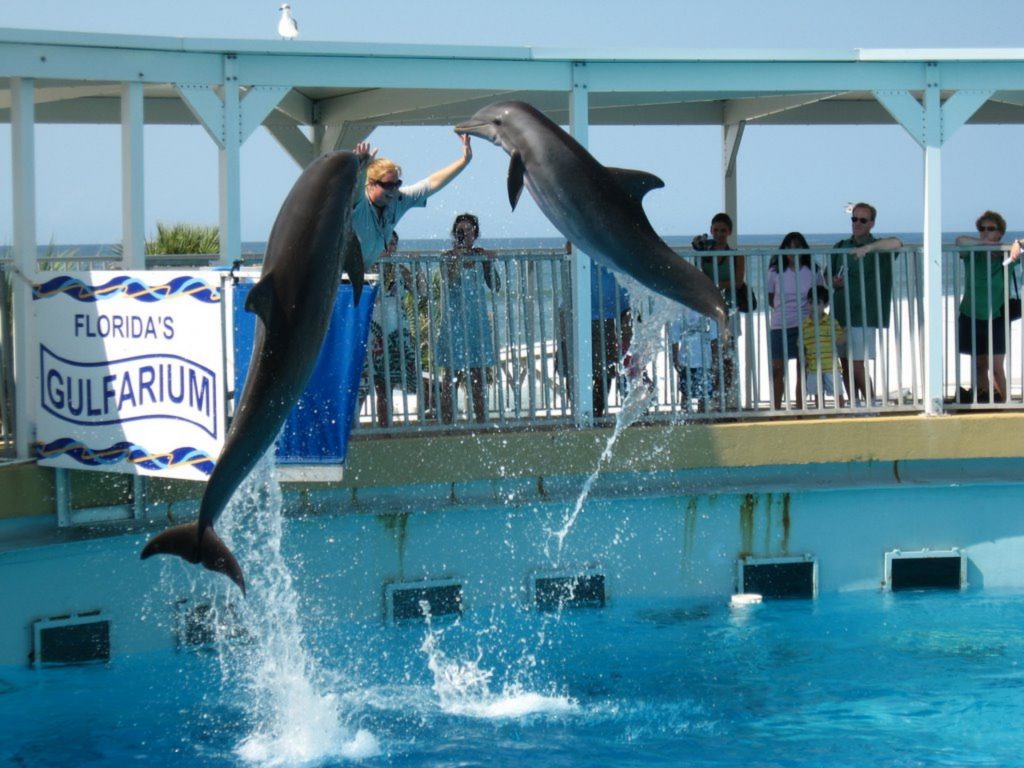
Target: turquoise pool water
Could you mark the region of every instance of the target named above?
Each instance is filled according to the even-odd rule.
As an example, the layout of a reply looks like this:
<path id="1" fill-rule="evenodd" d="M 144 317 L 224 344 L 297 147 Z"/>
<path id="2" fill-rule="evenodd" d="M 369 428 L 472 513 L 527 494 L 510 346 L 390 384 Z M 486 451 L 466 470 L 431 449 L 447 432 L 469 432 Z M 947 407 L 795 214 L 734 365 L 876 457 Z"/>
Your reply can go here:
<path id="1" fill-rule="evenodd" d="M 558 616 L 512 607 L 470 614 L 455 622 L 356 625 L 314 620 L 294 648 L 287 641 L 224 643 L 218 651 L 142 654 L 118 658 L 106 666 L 32 670 L 0 668 L 0 764 L 18 766 L 197 766 L 301 765 L 490 766 L 884 766 L 1008 766 L 1024 761 L 1024 636 L 1024 594 L 1013 592 L 884 594 L 867 591 L 823 596 L 815 601 L 779 601 L 736 610 L 723 601 L 611 603 L 603 610 L 578 609 Z"/>

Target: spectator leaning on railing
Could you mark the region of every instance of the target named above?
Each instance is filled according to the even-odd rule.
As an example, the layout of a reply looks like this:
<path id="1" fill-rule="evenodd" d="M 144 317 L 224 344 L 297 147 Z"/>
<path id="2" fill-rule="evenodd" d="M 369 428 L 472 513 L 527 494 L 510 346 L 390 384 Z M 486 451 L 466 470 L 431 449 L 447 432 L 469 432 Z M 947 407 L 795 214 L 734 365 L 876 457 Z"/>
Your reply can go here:
<path id="1" fill-rule="evenodd" d="M 974 366 L 973 386 L 979 402 L 1005 401 L 1007 392 L 1004 364 L 1006 349 L 1006 323 L 1003 315 L 1006 286 L 1001 242 L 1006 230 L 1006 220 L 998 213 L 987 209 L 975 222 L 979 237 L 961 236 L 955 240 L 957 246 L 973 245 L 984 246 L 982 250 L 961 252 L 960 257 L 965 267 L 964 292 L 959 308 L 957 331 L 959 353 L 971 356 Z M 1015 241 L 1014 245 L 1019 256 L 1019 245 Z"/>
<path id="2" fill-rule="evenodd" d="M 832 254 L 832 270 L 834 294 L 833 313 L 836 322 L 845 329 L 846 341 L 838 347 L 844 383 L 852 401 L 861 398 L 869 404 L 874 396 L 872 382 L 867 378 L 865 362 L 876 359 L 878 330 L 889 327 L 891 313 L 893 261 L 904 244 L 897 237 L 875 238 L 871 231 L 876 222 L 877 210 L 869 204 L 862 202 L 853 206 L 851 218 L 851 237 L 837 242 L 834 247 L 838 249 L 854 249 L 850 252 Z M 850 365 L 852 360 L 852 388 Z"/>

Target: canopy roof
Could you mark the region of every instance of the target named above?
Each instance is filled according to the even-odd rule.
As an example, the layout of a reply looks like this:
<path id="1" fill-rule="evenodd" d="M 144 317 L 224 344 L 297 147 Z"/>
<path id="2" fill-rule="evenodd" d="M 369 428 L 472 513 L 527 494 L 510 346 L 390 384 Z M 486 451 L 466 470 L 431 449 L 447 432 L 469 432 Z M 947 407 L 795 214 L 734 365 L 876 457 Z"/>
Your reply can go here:
<path id="1" fill-rule="evenodd" d="M 500 98 L 529 100 L 559 122 L 568 123 L 568 91 L 587 88 L 589 124 L 710 125 L 753 124 L 891 124 L 897 121 L 879 99 L 879 93 L 904 92 L 921 103 L 926 86 L 938 82 L 944 101 L 957 91 L 983 92 L 979 107 L 966 121 L 975 124 L 1024 123 L 1024 49 L 862 49 L 846 50 L 764 49 L 578 50 L 528 47 L 499 47 L 193 39 L 0 29 L 0 120 L 10 121 L 10 77 L 34 79 L 37 123 L 120 123 L 122 82 L 142 82 L 146 124 L 193 124 L 200 122 L 182 89 L 216 87 L 234 77 L 244 98 L 255 87 L 273 90 L 278 100 L 260 122 L 278 133 L 301 126 L 338 126 L 335 147 L 351 146 L 377 125 L 446 125 L 464 119 L 480 106 Z"/>

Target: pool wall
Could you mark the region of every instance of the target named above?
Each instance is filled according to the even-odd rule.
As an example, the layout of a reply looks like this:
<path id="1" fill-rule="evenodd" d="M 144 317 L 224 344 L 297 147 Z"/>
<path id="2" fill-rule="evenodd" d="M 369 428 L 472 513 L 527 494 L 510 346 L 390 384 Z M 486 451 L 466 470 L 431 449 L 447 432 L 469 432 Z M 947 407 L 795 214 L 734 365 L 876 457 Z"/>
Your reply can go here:
<path id="1" fill-rule="evenodd" d="M 786 429 L 736 427 L 732 430 L 635 428 L 626 432 L 567 535 L 560 555 L 550 532 L 562 528 L 609 433 L 600 431 L 464 436 L 417 441 L 382 440 L 355 444 L 345 482 L 285 484 L 284 550 L 312 630 L 320 623 L 384 620 L 387 584 L 441 580 L 461 584 L 465 612 L 507 603 L 530 605 L 532 579 L 538 575 L 592 573 L 603 575 L 607 601 L 631 598 L 728 599 L 735 590 L 738 557 L 812 556 L 817 559 L 819 591 L 881 590 L 886 551 L 960 548 L 966 554 L 968 589 L 1024 588 L 1024 498 L 1021 419 L 1000 416 L 988 421 L 987 437 L 1003 434 L 997 450 L 976 444 L 971 418 L 880 420 L 857 420 L 845 434 L 874 436 L 858 447 L 860 461 L 844 457 L 850 444 L 829 442 L 841 434 L 818 424 Z M 154 494 L 147 504 L 149 521 L 57 530 L 54 515 L 35 499 L 31 513 L 0 520 L 0 665 L 22 665 L 29 660 L 34 620 L 100 609 L 110 620 L 112 655 L 176 646 L 175 622 L 181 603 L 238 598 L 227 579 L 164 557 L 141 562 L 137 553 L 153 530 L 194 513 L 195 485 L 186 493 Z M 795 457 L 800 463 L 757 463 L 751 456 Z M 807 462 L 806 452 L 832 461 Z M 35 475 L 27 482 L 48 487 Z"/>

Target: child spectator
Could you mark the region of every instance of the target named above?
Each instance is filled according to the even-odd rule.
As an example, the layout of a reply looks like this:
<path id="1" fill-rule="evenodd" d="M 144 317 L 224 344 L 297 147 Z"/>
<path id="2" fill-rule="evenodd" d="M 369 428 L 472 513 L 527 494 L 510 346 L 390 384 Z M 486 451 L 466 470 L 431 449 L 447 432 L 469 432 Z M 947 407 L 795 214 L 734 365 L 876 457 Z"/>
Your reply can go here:
<path id="1" fill-rule="evenodd" d="M 815 300 L 811 302 L 811 315 L 804 320 L 802 326 L 806 372 L 806 391 L 809 403 L 813 398 L 815 407 L 822 407 L 824 398 L 818 398 L 818 392 L 835 397 L 840 407 L 844 404 L 842 388 L 836 394 L 833 374 L 836 358 L 836 345 L 845 339 L 844 329 L 835 323 L 826 311 L 829 304 L 829 290 L 823 286 L 818 286 L 815 290 Z"/>
<path id="2" fill-rule="evenodd" d="M 695 400 L 697 413 L 706 412 L 708 399 L 712 392 L 713 379 L 712 366 L 712 345 L 717 342 L 718 334 L 717 324 L 704 315 L 687 307 L 683 307 L 682 314 L 668 325 L 667 331 L 669 340 L 672 345 L 672 358 L 676 373 L 683 412 L 692 412 Z"/>

